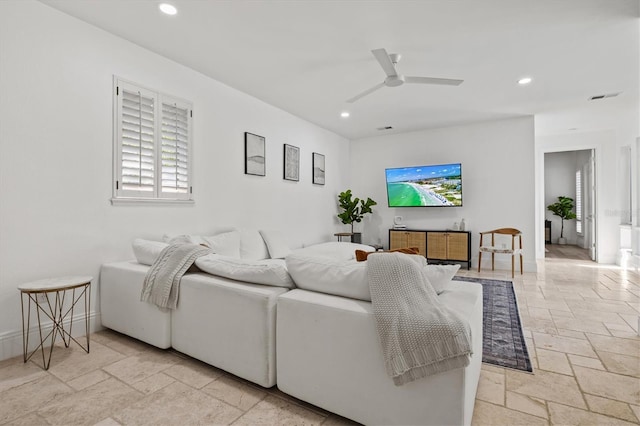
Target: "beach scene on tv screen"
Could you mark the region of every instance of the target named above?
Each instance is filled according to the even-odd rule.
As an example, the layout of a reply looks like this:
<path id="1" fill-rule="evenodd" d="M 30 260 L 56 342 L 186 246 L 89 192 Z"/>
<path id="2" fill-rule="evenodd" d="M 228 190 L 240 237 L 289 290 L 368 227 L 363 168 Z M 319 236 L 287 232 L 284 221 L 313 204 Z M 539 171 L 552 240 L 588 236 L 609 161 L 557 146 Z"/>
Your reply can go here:
<path id="1" fill-rule="evenodd" d="M 462 206 L 461 164 L 440 165 L 387 169 L 386 177 L 389 207 L 436 206 Z"/>

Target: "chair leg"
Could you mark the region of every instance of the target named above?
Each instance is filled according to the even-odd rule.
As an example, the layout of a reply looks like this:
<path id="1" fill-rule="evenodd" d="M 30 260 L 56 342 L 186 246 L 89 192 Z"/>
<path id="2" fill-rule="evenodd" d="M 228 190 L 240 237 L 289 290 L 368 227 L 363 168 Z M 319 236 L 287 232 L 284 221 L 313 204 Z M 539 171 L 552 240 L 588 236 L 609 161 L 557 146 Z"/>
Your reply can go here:
<path id="1" fill-rule="evenodd" d="M 478 273 L 480 272 L 481 268 L 481 261 L 482 257 L 482 253 L 480 250 L 479 254 L 478 263 Z"/>
<path id="2" fill-rule="evenodd" d="M 495 253 L 493 253 L 491 254 L 492 258 L 492 271 L 495 270 L 495 264 L 494 260 L 495 258 Z"/>
<path id="3" fill-rule="evenodd" d="M 520 264 L 521 276 L 523 273 L 523 257 L 521 253 L 520 255 Z"/>
<path id="4" fill-rule="evenodd" d="M 512 255 L 512 278 L 514 278 L 514 273 L 515 259 L 514 255 Z"/>

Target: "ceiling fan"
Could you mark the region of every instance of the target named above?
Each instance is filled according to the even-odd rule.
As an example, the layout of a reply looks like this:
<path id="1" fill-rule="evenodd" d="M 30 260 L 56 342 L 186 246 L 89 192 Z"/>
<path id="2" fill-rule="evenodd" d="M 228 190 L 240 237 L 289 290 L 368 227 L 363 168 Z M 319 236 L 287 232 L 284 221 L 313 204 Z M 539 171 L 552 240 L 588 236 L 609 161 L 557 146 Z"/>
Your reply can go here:
<path id="1" fill-rule="evenodd" d="M 387 75 L 384 81 L 348 100 L 347 103 L 353 103 L 360 99 L 385 86 L 390 87 L 395 87 L 407 83 L 430 84 L 459 86 L 464 80 L 427 77 L 405 76 L 397 72 L 396 65 L 401 58 L 401 54 L 388 54 L 384 48 L 372 50 L 373 54 Z"/>

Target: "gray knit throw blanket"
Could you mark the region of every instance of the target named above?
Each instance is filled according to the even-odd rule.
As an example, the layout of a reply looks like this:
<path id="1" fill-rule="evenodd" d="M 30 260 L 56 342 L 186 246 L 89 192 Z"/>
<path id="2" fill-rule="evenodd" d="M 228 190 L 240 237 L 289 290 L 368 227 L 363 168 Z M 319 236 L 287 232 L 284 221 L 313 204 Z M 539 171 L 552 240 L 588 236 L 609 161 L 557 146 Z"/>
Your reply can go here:
<path id="1" fill-rule="evenodd" d="M 427 376 L 453 369 L 467 366 L 470 360 L 471 348 L 471 332 L 468 322 L 464 321 L 453 311 L 439 301 L 435 291 L 425 275 L 423 266 L 412 260 L 412 256 L 399 253 L 370 254 L 367 261 L 367 270 L 371 294 L 373 311 L 379 337 L 381 343 L 387 372 L 392 377 L 396 387 Z"/>
<path id="2" fill-rule="evenodd" d="M 189 269 L 196 259 L 212 252 L 208 247 L 192 244 L 172 244 L 162 250 L 160 254 L 148 271 L 145 277 L 141 297 L 141 301 L 146 301 L 163 308 L 176 309 L 178 301 L 180 281 L 185 272 Z"/>

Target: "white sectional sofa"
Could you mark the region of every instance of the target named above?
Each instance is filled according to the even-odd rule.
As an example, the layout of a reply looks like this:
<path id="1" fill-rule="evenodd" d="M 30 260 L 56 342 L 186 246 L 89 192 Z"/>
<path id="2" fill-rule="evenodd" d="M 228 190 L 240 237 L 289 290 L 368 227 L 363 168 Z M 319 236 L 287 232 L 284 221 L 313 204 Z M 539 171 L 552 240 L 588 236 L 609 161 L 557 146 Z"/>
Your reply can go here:
<path id="1" fill-rule="evenodd" d="M 305 257 L 326 258 L 316 263 L 329 265 L 330 273 L 323 274 L 324 281 L 313 275 L 314 267 L 297 267 L 292 276 L 300 288 L 255 284 L 199 272 L 186 274 L 181 280 L 178 309 L 171 311 L 140 301 L 143 279 L 149 267 L 133 261 L 103 265 L 100 278 L 100 293 L 102 320 L 104 326 L 161 348 L 170 347 L 264 387 L 278 386 L 285 393 L 364 424 L 470 424 L 479 377 L 482 352 L 482 292 L 480 284 L 452 282 L 441 296 L 442 301 L 471 323 L 473 352 L 469 366 L 432 376 L 401 386 L 395 386 L 386 373 L 366 288 L 362 284 L 364 264 L 356 265 L 352 259 L 355 248 L 373 251 L 371 247 L 346 243 L 330 243 L 318 248 L 312 247 L 287 258 L 287 263 L 304 261 Z M 344 287 L 336 277 L 341 274 L 357 285 Z"/>

